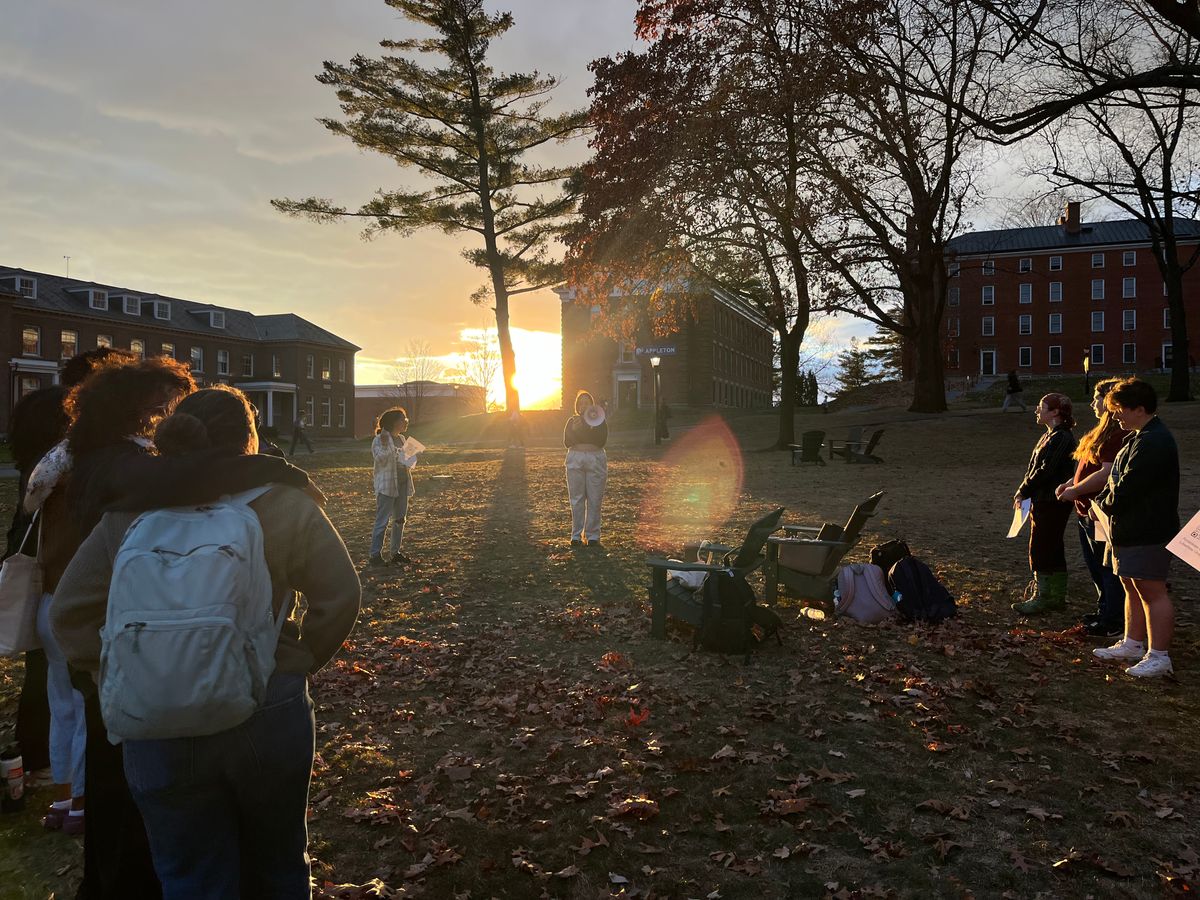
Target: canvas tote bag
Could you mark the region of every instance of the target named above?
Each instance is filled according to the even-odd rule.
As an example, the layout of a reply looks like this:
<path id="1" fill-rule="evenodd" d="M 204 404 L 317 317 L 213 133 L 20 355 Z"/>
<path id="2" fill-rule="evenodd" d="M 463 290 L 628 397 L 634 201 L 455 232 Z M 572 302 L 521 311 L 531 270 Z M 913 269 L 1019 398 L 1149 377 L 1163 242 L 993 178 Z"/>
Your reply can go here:
<path id="1" fill-rule="evenodd" d="M 11 656 L 40 647 L 36 626 L 37 609 L 42 597 L 42 572 L 36 557 L 24 554 L 25 547 L 37 522 L 38 512 L 34 517 L 16 553 L 5 560 L 0 568 L 0 656 Z M 38 543 L 40 548 L 40 529 Z"/>

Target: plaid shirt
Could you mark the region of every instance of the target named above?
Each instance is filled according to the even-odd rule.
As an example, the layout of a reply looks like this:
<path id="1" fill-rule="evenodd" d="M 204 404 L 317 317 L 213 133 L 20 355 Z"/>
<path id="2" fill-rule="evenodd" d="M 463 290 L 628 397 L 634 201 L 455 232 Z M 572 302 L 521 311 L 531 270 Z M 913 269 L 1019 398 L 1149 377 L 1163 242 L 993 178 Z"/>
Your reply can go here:
<path id="1" fill-rule="evenodd" d="M 399 473 L 399 448 L 386 431 L 375 436 L 372 443 L 372 452 L 374 464 L 374 493 L 394 497 L 400 496 Z"/>

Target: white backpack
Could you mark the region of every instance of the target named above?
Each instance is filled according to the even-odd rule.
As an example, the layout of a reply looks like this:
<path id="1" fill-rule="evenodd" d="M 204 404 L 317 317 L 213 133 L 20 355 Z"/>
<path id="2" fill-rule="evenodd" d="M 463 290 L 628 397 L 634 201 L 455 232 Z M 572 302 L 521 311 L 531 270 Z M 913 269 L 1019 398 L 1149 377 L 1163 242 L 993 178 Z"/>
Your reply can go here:
<path id="1" fill-rule="evenodd" d="M 847 616 L 861 623 L 873 623 L 882 621 L 895 615 L 895 605 L 888 591 L 884 573 L 879 566 L 870 564 L 848 564 L 839 569 L 837 579 L 839 596 L 836 611 L 839 616 Z"/>
<path id="2" fill-rule="evenodd" d="M 101 711 L 111 741 L 202 736 L 226 730 L 248 719 L 260 705 L 275 664 L 275 651 L 285 612 L 273 615 L 271 581 L 264 554 L 261 524 L 248 504 L 269 490 L 266 486 L 202 506 L 155 510 L 140 515 L 126 532 L 115 559 L 102 640 L 99 685 Z"/>

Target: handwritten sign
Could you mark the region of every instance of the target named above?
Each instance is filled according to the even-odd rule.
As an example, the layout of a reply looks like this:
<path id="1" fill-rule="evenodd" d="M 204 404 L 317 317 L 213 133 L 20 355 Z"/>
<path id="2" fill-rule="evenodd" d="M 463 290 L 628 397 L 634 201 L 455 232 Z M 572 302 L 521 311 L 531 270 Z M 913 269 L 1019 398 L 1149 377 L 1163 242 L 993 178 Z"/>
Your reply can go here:
<path id="1" fill-rule="evenodd" d="M 1197 512 L 1178 535 L 1166 546 L 1168 550 L 1193 568 L 1200 571 L 1200 512 Z"/>

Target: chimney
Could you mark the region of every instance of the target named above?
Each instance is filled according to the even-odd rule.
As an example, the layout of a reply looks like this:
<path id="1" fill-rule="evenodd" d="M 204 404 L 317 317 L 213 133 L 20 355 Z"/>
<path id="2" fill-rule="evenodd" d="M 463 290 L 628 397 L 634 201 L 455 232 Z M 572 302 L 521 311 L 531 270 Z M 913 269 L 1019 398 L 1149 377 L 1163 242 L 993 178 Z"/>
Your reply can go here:
<path id="1" fill-rule="evenodd" d="M 1080 203 L 1076 201 L 1068 201 L 1065 205 L 1063 214 L 1057 219 L 1057 224 L 1065 227 L 1067 234 L 1079 234 L 1081 229 L 1080 216 Z"/>

